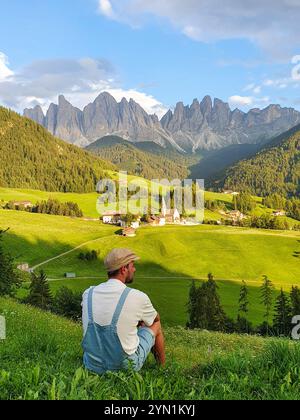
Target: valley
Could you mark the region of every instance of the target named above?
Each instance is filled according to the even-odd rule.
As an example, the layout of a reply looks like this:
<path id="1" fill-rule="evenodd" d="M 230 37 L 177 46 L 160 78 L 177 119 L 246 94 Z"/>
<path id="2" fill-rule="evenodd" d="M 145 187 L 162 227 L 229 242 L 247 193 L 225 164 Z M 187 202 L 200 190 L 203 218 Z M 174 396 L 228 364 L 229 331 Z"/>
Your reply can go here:
<path id="1" fill-rule="evenodd" d="M 278 291 L 282 287 L 288 291 L 292 285 L 299 285 L 299 260 L 296 253 L 300 251 L 300 233 L 287 231 L 270 231 L 232 227 L 204 226 L 189 227 L 179 226 L 168 226 L 161 228 L 142 227 L 135 238 L 123 238 L 115 234 L 119 228 L 103 225 L 98 222 L 92 222 L 64 217 L 0 210 L 0 225 L 2 229 L 11 228 L 5 236 L 4 246 L 16 259 L 16 263 L 27 263 L 32 267 L 64 253 L 70 252 L 65 255 L 39 267 L 44 270 L 50 280 L 52 291 L 64 285 L 81 292 L 91 285 L 105 280 L 106 276 L 103 267 L 103 258 L 113 247 L 130 247 L 143 259 L 138 265 L 135 287 L 151 295 L 165 322 L 169 325 L 186 325 L 186 306 L 191 279 L 204 280 L 209 272 L 213 273 L 220 288 L 221 298 L 228 315 L 236 316 L 238 294 L 243 279 L 247 282 L 251 291 L 251 307 L 249 317 L 257 324 L 262 321 L 263 308 L 260 304 L 259 289 L 263 275 L 269 275 Z M 78 259 L 79 252 L 93 250 L 100 252 L 96 262 L 83 262 Z M 64 279 L 65 272 L 75 272 L 77 278 L 72 280 Z M 24 288 L 19 292 L 24 296 L 27 292 Z M 82 244 L 87 244 L 78 249 L 71 251 Z M 20 214 L 22 214 L 22 223 L 20 223 Z"/>

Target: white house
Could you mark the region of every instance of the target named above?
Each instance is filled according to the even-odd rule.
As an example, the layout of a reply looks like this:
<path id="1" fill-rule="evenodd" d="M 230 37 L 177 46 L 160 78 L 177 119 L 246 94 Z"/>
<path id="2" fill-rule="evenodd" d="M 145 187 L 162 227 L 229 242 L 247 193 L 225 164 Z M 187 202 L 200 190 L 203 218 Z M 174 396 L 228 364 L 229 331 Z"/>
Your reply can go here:
<path id="1" fill-rule="evenodd" d="M 140 222 L 139 221 L 135 221 L 131 223 L 131 228 L 136 229 L 138 229 L 140 226 Z"/>
<path id="2" fill-rule="evenodd" d="M 285 211 L 281 210 L 277 210 L 273 212 L 273 216 L 277 217 L 284 216 L 286 215 Z"/>
<path id="3" fill-rule="evenodd" d="M 121 218 L 122 214 L 117 212 L 105 212 L 107 213 L 103 213 L 102 218 L 104 224 L 111 224 L 122 225 L 122 221 Z"/>

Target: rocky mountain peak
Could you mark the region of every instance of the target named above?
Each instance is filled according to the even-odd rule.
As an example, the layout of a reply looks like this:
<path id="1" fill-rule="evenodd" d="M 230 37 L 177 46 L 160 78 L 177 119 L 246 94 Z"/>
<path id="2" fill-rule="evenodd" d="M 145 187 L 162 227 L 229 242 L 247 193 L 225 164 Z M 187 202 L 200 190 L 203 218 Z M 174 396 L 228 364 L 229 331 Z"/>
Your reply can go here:
<path id="1" fill-rule="evenodd" d="M 199 149 L 218 149 L 233 144 L 252 144 L 277 135 L 300 123 L 300 112 L 290 108 L 282 108 L 278 105 L 271 105 L 263 110 L 253 109 L 246 113 L 236 109 L 232 111 L 227 103 L 217 98 L 213 100 L 208 94 L 201 101 L 194 99 L 191 105 L 186 105 L 182 102 L 178 102 L 173 112 L 169 110 L 160 121 L 155 115 L 150 115 L 136 102 L 131 98 L 128 102 L 125 97 L 118 103 L 112 95 L 107 92 L 102 92 L 94 101 L 85 107 L 82 111 L 72 105 L 62 94 L 59 98 L 58 105 L 51 104 L 45 117 L 42 110 L 39 106 L 24 111 L 24 115 L 43 125 L 53 134 L 77 145 L 85 145 L 93 142 L 107 135 L 117 135 L 133 142 L 147 141 L 151 140 L 163 146 L 171 144 L 179 150 L 192 151 Z"/>
<path id="2" fill-rule="evenodd" d="M 201 102 L 200 106 L 202 114 L 205 116 L 210 114 L 212 111 L 213 106 L 211 97 L 208 95 L 206 96 L 205 96 Z"/>

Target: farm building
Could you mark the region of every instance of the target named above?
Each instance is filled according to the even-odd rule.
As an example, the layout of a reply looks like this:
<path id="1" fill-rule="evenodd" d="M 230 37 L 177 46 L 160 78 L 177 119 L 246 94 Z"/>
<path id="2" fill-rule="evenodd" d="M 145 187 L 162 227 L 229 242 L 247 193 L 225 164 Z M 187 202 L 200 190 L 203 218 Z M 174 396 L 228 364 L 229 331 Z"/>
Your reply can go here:
<path id="1" fill-rule="evenodd" d="M 68 279 L 76 278 L 76 273 L 65 273 L 64 277 Z"/>
<path id="2" fill-rule="evenodd" d="M 228 215 L 233 221 L 237 222 L 245 219 L 247 217 L 244 214 L 237 210 L 233 211 L 232 211 L 228 213 Z"/>
<path id="3" fill-rule="evenodd" d="M 152 215 L 147 218 L 147 223 L 152 226 L 154 227 L 159 226 L 165 226 L 166 222 L 166 219 L 164 217 L 154 216 L 156 215 Z"/>
<path id="4" fill-rule="evenodd" d="M 136 231 L 135 229 L 131 227 L 126 227 L 128 228 L 124 228 L 122 232 L 122 236 L 127 237 L 135 237 L 136 235 Z"/>
<path id="5" fill-rule="evenodd" d="M 109 224 L 113 225 L 124 226 L 124 222 L 122 220 L 122 216 L 124 216 L 124 215 L 118 212 L 105 212 L 107 213 L 103 213 L 102 218 L 104 224 Z"/>
<path id="6" fill-rule="evenodd" d="M 286 214 L 286 212 L 282 210 L 277 210 L 273 212 L 273 216 L 278 217 L 287 215 Z"/>
<path id="7" fill-rule="evenodd" d="M 30 208 L 34 207 L 33 206 L 32 202 L 28 201 L 13 201 L 12 204 L 16 207 L 24 207 L 25 209 Z"/>
<path id="8" fill-rule="evenodd" d="M 30 272 L 30 268 L 28 263 L 24 263 L 17 266 L 17 268 L 18 270 L 26 272 Z"/>

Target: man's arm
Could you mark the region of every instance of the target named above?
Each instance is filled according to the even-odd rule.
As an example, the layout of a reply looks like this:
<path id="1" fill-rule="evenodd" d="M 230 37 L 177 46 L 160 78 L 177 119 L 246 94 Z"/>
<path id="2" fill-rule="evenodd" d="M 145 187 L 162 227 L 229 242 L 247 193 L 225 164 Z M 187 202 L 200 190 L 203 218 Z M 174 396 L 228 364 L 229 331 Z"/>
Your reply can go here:
<path id="1" fill-rule="evenodd" d="M 155 337 L 155 344 L 152 350 L 152 352 L 158 364 L 164 366 L 166 362 L 165 347 L 163 331 L 162 329 L 160 316 L 158 313 L 157 316 L 154 321 L 153 326 L 149 327 L 153 333 Z"/>

